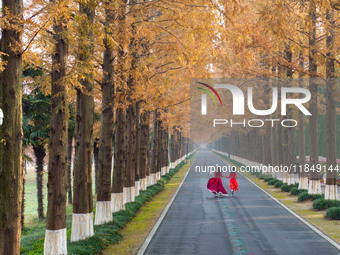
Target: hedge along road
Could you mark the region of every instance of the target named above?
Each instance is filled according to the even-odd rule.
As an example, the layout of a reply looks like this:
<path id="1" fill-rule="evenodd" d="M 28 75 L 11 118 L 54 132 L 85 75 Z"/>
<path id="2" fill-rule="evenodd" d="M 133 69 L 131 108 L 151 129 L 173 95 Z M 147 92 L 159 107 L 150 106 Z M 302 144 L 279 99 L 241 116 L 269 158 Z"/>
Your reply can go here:
<path id="1" fill-rule="evenodd" d="M 195 173 L 195 166 L 206 166 L 215 165 L 226 166 L 225 162 L 213 152 L 200 150 L 197 155 L 183 184 L 165 216 L 153 236 L 144 253 L 148 255 L 165 254 L 200 254 L 204 255 L 209 254 L 221 255 L 228 254 L 306 254 L 340 254 L 339 248 L 337 248 L 289 212 L 243 176 L 238 174 L 239 190 L 234 197 L 216 197 L 206 190 L 207 180 L 214 175 L 207 173 Z M 223 183 L 230 195 L 231 193 L 228 179 L 222 178 Z"/>

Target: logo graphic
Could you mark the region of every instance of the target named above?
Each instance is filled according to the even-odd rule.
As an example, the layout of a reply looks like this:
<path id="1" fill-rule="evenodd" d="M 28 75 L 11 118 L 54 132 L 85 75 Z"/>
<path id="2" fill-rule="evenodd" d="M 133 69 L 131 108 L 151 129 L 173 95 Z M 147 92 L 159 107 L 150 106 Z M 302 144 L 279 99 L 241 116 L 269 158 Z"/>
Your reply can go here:
<path id="1" fill-rule="evenodd" d="M 311 94 L 308 89 L 303 88 L 299 88 L 281 87 L 281 115 L 283 116 L 287 114 L 287 105 L 294 105 L 305 115 L 311 115 L 311 113 L 302 105 L 308 102 L 311 98 Z M 245 115 L 245 97 L 242 90 L 238 87 L 234 85 L 230 84 L 214 84 L 214 87 L 220 89 L 226 89 L 230 91 L 232 95 L 233 99 L 233 115 Z M 253 88 L 248 86 L 247 95 L 247 102 L 248 108 L 253 115 L 262 116 L 269 115 L 275 112 L 277 108 L 278 104 L 278 88 L 274 87 L 272 89 L 272 105 L 269 109 L 261 110 L 255 109 L 253 102 Z M 206 94 L 202 94 L 201 109 L 201 114 L 206 116 L 207 112 L 207 103 Z M 196 82 L 207 87 L 215 93 L 219 100 L 222 107 L 222 102 L 219 95 L 214 88 L 204 83 Z M 295 98 L 290 98 L 286 95 L 295 93 L 296 94 L 303 94 L 305 97 Z M 199 87 L 197 88 L 204 91 L 210 95 L 216 106 L 217 104 L 212 94 L 207 90 Z"/>
<path id="2" fill-rule="evenodd" d="M 206 115 L 207 113 L 207 98 L 206 94 L 202 94 L 201 98 L 202 100 L 202 106 L 201 110 L 202 115 Z M 219 101 L 221 106 L 222 106 L 222 102 L 221 99 L 219 95 L 215 89 L 209 85 L 201 82 L 196 82 L 210 89 L 217 97 Z M 214 97 L 210 91 L 206 89 L 199 87 L 196 88 L 199 89 L 207 93 L 213 100 L 216 106 L 217 106 L 217 103 Z"/>

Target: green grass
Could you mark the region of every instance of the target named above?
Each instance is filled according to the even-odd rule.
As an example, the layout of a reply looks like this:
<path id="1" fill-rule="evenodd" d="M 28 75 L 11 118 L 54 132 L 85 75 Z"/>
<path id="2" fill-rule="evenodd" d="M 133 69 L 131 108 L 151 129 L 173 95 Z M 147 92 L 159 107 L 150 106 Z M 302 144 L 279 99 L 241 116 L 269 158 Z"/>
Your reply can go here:
<path id="1" fill-rule="evenodd" d="M 30 171 L 29 173 L 25 175 L 25 200 L 24 204 L 25 206 L 24 210 L 25 216 L 25 225 L 37 224 L 36 223 L 36 219 L 38 216 L 37 207 L 38 209 L 37 198 L 37 191 L 36 178 L 36 174 L 34 171 Z M 44 180 L 43 185 L 43 195 L 44 211 L 44 215 L 46 215 L 47 207 L 47 173 L 44 173 L 43 180 Z"/>
<path id="2" fill-rule="evenodd" d="M 324 198 L 324 195 L 322 194 L 308 194 L 307 190 L 306 192 L 303 192 L 298 195 L 298 200 L 299 202 L 303 202 L 308 200 L 312 200 L 313 201 L 320 198 Z"/>
<path id="3" fill-rule="evenodd" d="M 320 198 L 313 201 L 313 208 L 317 210 L 324 210 L 328 209 L 332 207 L 340 207 L 340 201 L 338 200 L 327 200 L 323 198 Z"/>
<path id="4" fill-rule="evenodd" d="M 326 215 L 329 219 L 337 220 L 340 220 L 340 207 L 332 207 L 328 209 L 327 208 Z"/>

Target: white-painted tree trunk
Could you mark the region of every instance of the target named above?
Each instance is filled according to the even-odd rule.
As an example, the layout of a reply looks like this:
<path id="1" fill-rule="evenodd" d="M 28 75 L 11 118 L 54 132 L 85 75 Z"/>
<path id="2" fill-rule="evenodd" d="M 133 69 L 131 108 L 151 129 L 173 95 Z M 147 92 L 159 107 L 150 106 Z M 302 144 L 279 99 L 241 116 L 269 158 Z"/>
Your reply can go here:
<path id="1" fill-rule="evenodd" d="M 310 180 L 309 182 L 308 193 L 311 194 L 322 194 L 321 188 L 321 184 L 319 180 Z"/>
<path id="2" fill-rule="evenodd" d="M 136 194 L 136 190 L 134 186 L 132 187 L 130 187 L 130 202 L 134 202 L 135 200 Z"/>
<path id="3" fill-rule="evenodd" d="M 99 225 L 112 221 L 112 205 L 111 201 L 97 201 L 96 204 L 95 224 L 95 225 Z"/>
<path id="4" fill-rule="evenodd" d="M 156 184 L 157 180 L 157 173 L 153 173 L 152 176 L 152 185 Z"/>
<path id="5" fill-rule="evenodd" d="M 160 180 L 161 178 L 161 172 L 157 172 L 156 175 L 156 181 Z"/>
<path id="6" fill-rule="evenodd" d="M 165 175 L 166 173 L 166 167 L 162 167 L 161 170 L 161 176 Z"/>
<path id="7" fill-rule="evenodd" d="M 93 213 L 91 212 L 92 213 L 80 214 L 72 213 L 72 226 L 71 237 L 71 241 L 76 241 L 85 239 L 94 235 L 93 224 Z"/>
<path id="8" fill-rule="evenodd" d="M 44 255 L 62 255 L 67 254 L 67 239 L 66 228 L 58 230 L 47 230 L 45 231 L 44 250 Z"/>
<path id="9" fill-rule="evenodd" d="M 296 181 L 296 177 L 295 174 L 289 174 L 288 177 L 288 183 L 286 184 L 291 185 L 297 183 Z"/>
<path id="10" fill-rule="evenodd" d="M 146 179 L 146 187 L 150 186 L 151 184 L 151 174 L 147 176 Z"/>
<path id="11" fill-rule="evenodd" d="M 141 179 L 140 180 L 140 191 L 145 190 L 145 178 Z"/>
<path id="12" fill-rule="evenodd" d="M 298 190 L 299 189 L 303 189 L 308 190 L 308 178 L 306 177 L 300 177 L 299 184 Z"/>
<path id="13" fill-rule="evenodd" d="M 141 189 L 140 180 L 136 181 L 135 182 L 135 196 L 139 196 L 140 193 L 139 192 Z"/>
<path id="14" fill-rule="evenodd" d="M 123 187 L 123 201 L 124 205 L 129 202 L 131 202 L 131 187 Z"/>
<path id="15" fill-rule="evenodd" d="M 123 192 L 119 193 L 111 193 L 111 199 L 112 213 L 120 211 L 125 209 L 125 206 L 123 200 Z"/>
<path id="16" fill-rule="evenodd" d="M 282 179 L 283 183 L 287 184 L 288 182 L 288 173 L 284 172 L 283 175 L 283 181 Z"/>
<path id="17" fill-rule="evenodd" d="M 277 174 L 274 170 L 272 173 L 272 177 L 277 179 Z"/>
<path id="18" fill-rule="evenodd" d="M 337 189 L 337 185 L 325 185 L 325 199 L 338 200 L 339 200 Z"/>

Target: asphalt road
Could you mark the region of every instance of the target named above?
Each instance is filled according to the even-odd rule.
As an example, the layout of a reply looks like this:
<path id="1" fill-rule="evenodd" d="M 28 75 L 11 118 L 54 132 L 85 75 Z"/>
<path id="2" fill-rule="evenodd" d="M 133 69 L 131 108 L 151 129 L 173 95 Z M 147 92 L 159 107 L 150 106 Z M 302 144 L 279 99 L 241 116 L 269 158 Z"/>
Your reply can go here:
<path id="1" fill-rule="evenodd" d="M 339 255 L 340 251 L 277 203 L 244 177 L 239 174 L 239 190 L 234 197 L 216 197 L 206 190 L 207 181 L 213 174 L 195 172 L 195 166 L 226 165 L 226 163 L 215 154 L 209 151 L 198 151 L 190 171 L 170 208 L 150 242 L 144 254 L 152 255 L 169 254 L 183 255 L 188 254 L 216 255 L 235 254 L 286 254 L 306 254 L 310 255 L 315 254 Z M 229 194 L 231 194 L 228 179 L 223 178 L 223 183 Z"/>

